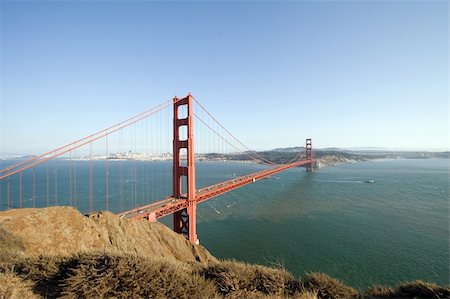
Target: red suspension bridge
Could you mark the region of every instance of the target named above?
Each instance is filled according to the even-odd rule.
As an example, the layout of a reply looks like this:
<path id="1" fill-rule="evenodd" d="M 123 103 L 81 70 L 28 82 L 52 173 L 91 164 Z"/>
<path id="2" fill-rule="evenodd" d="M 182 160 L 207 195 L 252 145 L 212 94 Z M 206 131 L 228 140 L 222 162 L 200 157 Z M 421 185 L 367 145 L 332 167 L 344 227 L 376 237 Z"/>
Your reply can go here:
<path id="1" fill-rule="evenodd" d="M 175 98 L 105 129 L 41 155 L 17 161 L 0 170 L 0 209 L 65 205 L 75 206 L 83 212 L 105 209 L 127 218 L 147 218 L 150 222 L 173 213 L 173 223 L 175 231 L 184 235 L 193 243 L 198 243 L 196 227 L 197 204 L 294 167 L 305 166 L 307 171 L 311 171 L 314 163 L 311 139 L 306 139 L 305 150 L 294 154 L 286 161 L 276 163 L 247 147 L 226 129 L 199 103 L 190 94 L 183 98 Z M 199 122 L 194 128 L 194 120 Z"/>

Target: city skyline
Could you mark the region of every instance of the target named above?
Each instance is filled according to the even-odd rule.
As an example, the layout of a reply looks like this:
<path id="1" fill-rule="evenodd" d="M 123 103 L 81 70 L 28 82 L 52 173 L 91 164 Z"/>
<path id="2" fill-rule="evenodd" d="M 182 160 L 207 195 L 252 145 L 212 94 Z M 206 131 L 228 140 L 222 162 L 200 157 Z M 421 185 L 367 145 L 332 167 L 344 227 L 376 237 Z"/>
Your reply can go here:
<path id="1" fill-rule="evenodd" d="M 449 150 L 448 95 L 448 3 L 444 1 L 418 2 L 295 2 L 150 2 L 100 2 L 82 1 L 60 2 L 25 2 L 3 1 L 1 5 L 1 52 L 0 155 L 17 154 L 39 154 L 88 135 L 177 96 L 181 97 L 190 92 L 230 131 L 245 144 L 255 150 L 265 150 L 283 147 L 302 146 L 305 138 L 311 137 L 316 148 L 349 148 L 372 147 L 402 150 L 418 150 L 441 151 Z"/>

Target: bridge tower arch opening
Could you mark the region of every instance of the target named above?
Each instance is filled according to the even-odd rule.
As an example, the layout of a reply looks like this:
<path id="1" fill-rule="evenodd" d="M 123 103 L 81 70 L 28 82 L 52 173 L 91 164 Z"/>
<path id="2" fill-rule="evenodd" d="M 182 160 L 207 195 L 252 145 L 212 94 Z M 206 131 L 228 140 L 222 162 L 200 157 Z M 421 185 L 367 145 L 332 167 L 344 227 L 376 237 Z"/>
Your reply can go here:
<path id="1" fill-rule="evenodd" d="M 193 244 L 199 244 L 196 231 L 196 203 L 195 198 L 196 194 L 195 175 L 194 140 L 194 132 L 193 121 L 194 117 L 193 108 L 193 98 L 191 94 L 181 99 L 174 97 L 173 102 L 174 112 L 173 135 L 173 197 L 178 200 L 187 200 L 187 207 L 174 213 L 173 223 L 175 232 L 185 235 Z M 182 134 L 186 139 L 180 140 L 180 131 L 188 133 Z M 184 113 L 182 113 L 180 108 L 184 108 Z M 182 159 L 187 159 L 182 165 Z M 181 157 L 182 153 L 187 157 Z M 183 186 L 183 180 L 186 186 Z M 187 191 L 183 189 L 187 187 Z"/>

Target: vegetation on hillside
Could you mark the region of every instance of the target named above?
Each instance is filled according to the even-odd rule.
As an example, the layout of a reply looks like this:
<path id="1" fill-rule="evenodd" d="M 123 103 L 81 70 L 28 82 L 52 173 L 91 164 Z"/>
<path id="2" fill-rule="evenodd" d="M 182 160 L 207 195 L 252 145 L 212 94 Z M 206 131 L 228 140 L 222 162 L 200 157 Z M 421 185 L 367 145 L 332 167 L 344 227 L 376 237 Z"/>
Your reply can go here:
<path id="1" fill-rule="evenodd" d="M 394 288 L 377 286 L 362 292 L 348 286 L 339 281 L 321 273 L 310 273 L 301 279 L 297 279 L 284 269 L 277 269 L 231 261 L 214 262 L 209 265 L 205 265 L 198 262 L 184 262 L 170 258 L 162 258 L 142 257 L 130 254 L 116 255 L 101 253 L 85 253 L 68 257 L 42 256 L 25 258 L 3 254 L 0 266 L 0 298 L 129 298 L 301 298 L 305 299 L 322 298 L 450 298 L 450 288 L 419 281 L 402 284 Z"/>
<path id="2" fill-rule="evenodd" d="M 95 213 L 86 218 L 73 209 L 61 207 L 54 208 L 13 210 L 0 213 L 0 298 L 185 298 L 296 298 L 300 299 L 329 298 L 450 298 L 450 287 L 437 285 L 420 281 L 404 283 L 395 287 L 375 286 L 365 291 L 359 291 L 322 273 L 310 273 L 299 279 L 294 276 L 283 268 L 272 268 L 233 261 L 218 261 L 200 246 L 190 244 L 184 238 L 159 224 L 121 219 L 109 213 Z M 72 238 L 72 225 L 76 218 L 79 229 L 84 228 L 83 234 L 87 234 L 84 244 L 90 246 L 79 252 L 71 251 L 65 254 L 48 249 L 49 255 L 41 254 L 31 254 L 29 248 L 35 248 L 33 242 L 24 238 L 29 236 L 23 232 L 32 229 L 38 238 L 41 231 L 48 228 L 46 222 L 53 222 L 51 233 L 56 236 L 62 233 Z M 132 243 L 138 238 L 143 242 L 148 242 L 148 250 L 141 249 L 131 253 L 128 241 Z M 39 215 L 43 223 L 36 226 L 29 220 Z M 141 234 L 144 228 L 154 235 L 148 236 Z M 165 252 L 164 256 L 156 254 L 157 250 Z M 91 233 L 101 234 L 92 239 Z M 78 225 L 86 220 L 86 226 Z M 26 221 L 17 217 L 28 217 Z M 104 238 L 108 240 L 108 244 L 103 243 Z M 52 217 L 58 213 L 59 218 Z M 64 236 L 60 240 L 67 241 Z M 78 239 L 83 240 L 81 234 Z"/>

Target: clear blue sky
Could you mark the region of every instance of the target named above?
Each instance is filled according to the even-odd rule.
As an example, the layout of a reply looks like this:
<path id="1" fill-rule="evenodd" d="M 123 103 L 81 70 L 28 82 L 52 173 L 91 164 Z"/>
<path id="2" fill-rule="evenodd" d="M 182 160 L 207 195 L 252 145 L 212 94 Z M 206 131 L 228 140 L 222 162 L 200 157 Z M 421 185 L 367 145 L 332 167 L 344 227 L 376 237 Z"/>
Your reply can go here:
<path id="1" fill-rule="evenodd" d="M 251 148 L 260 149 L 300 145 L 306 137 L 312 137 L 316 147 L 384 147 L 402 149 L 449 149 L 448 54 L 448 1 L 351 1 L 227 2 L 71 1 L 1 1 L 1 66 L 0 153 L 29 153 L 53 148 L 108 126 L 175 96 L 184 96 L 189 91 L 232 132 Z"/>

